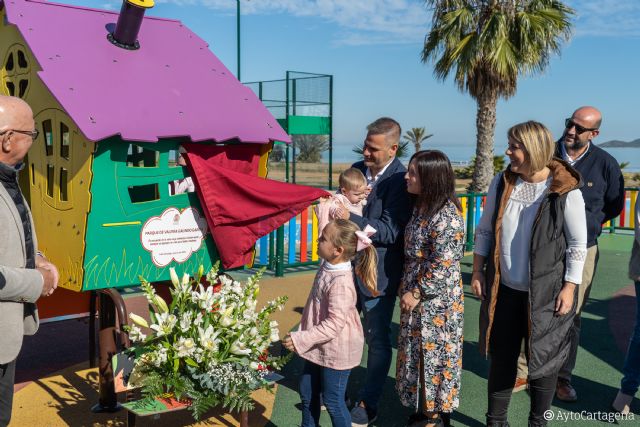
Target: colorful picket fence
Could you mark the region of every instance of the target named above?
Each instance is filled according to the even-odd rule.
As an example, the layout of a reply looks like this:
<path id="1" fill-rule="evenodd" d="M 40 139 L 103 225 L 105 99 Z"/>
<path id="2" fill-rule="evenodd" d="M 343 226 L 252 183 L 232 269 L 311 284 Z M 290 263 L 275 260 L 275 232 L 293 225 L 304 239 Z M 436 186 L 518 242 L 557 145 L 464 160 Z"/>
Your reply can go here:
<path id="1" fill-rule="evenodd" d="M 256 247 L 255 266 L 264 266 L 275 271 L 276 276 L 283 276 L 286 269 L 317 264 L 319 260 L 317 252 L 318 222 L 313 207 L 310 206 L 277 230 L 258 240 Z M 465 251 L 473 250 L 474 233 L 482 215 L 486 199 L 486 193 L 467 193 L 458 195 L 462 208 L 462 213 L 465 220 Z M 639 188 L 627 188 L 625 192 L 626 200 L 625 206 L 619 217 L 603 225 L 603 231 L 614 233 L 618 230 L 632 230 L 635 225 L 635 206 L 639 193 Z"/>

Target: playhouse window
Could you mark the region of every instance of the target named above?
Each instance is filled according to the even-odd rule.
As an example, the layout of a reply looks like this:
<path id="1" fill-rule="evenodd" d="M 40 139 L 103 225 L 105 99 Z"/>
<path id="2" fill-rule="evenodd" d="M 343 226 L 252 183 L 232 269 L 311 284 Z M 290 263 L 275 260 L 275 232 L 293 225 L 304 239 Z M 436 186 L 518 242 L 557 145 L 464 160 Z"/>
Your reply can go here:
<path id="1" fill-rule="evenodd" d="M 60 137 L 61 145 L 60 149 L 61 149 L 60 155 L 65 159 L 69 159 L 70 136 L 69 128 L 63 123 L 60 123 Z"/>
<path id="2" fill-rule="evenodd" d="M 129 186 L 128 189 L 130 197 L 132 203 L 140 203 L 152 201 L 159 199 L 158 184 L 156 183 L 154 184 L 150 184 L 135 186 Z"/>
<path id="3" fill-rule="evenodd" d="M 178 150 L 169 150 L 168 155 L 168 166 L 171 167 L 176 167 L 178 166 L 177 162 L 178 156 Z"/>
<path id="4" fill-rule="evenodd" d="M 22 50 L 18 50 L 17 52 L 18 60 L 18 66 L 21 68 L 27 68 L 28 66 L 26 56 Z"/>
<path id="5" fill-rule="evenodd" d="M 54 166 L 49 164 L 48 166 L 47 164 L 47 194 L 49 197 L 53 197 L 54 187 L 54 173 L 55 169 Z"/>
<path id="6" fill-rule="evenodd" d="M 10 96 L 14 96 L 15 94 L 15 85 L 11 82 L 7 81 L 6 84 L 7 89 L 8 93 Z"/>
<path id="7" fill-rule="evenodd" d="M 25 95 L 27 90 L 28 84 L 28 80 L 24 79 L 23 79 L 19 81 L 19 89 L 18 96 L 21 98 Z"/>
<path id="8" fill-rule="evenodd" d="M 128 148 L 127 157 L 127 167 L 157 167 L 159 160 L 159 152 L 154 150 L 147 149 L 140 146 L 134 144 L 130 144 Z"/>
<path id="9" fill-rule="evenodd" d="M 10 53 L 7 59 L 5 66 L 6 71 L 12 71 L 14 68 L 14 60 L 13 53 Z"/>
<path id="10" fill-rule="evenodd" d="M 60 168 L 60 201 L 68 201 L 68 172 L 66 168 Z"/>
<path id="11" fill-rule="evenodd" d="M 50 120 L 46 120 L 42 122 L 43 130 L 43 134 L 45 142 L 46 155 L 49 156 L 53 155 L 53 142 L 52 121 Z"/>

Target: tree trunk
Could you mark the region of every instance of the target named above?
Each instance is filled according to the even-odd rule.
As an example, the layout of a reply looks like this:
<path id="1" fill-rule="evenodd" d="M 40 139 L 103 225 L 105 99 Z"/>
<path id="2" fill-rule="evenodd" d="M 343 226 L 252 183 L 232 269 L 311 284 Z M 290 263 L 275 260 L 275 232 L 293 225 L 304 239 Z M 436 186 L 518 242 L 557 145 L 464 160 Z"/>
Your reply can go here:
<path id="1" fill-rule="evenodd" d="M 469 190 L 475 192 L 486 192 L 494 175 L 493 158 L 494 154 L 493 143 L 496 121 L 497 93 L 487 90 L 479 94 L 477 101 L 478 106 L 476 119 L 477 135 L 476 158 L 475 167 L 472 178 L 472 182 Z"/>
<path id="2" fill-rule="evenodd" d="M 419 142 L 414 142 L 415 150 L 416 153 L 420 151 L 421 151 L 421 143 Z"/>

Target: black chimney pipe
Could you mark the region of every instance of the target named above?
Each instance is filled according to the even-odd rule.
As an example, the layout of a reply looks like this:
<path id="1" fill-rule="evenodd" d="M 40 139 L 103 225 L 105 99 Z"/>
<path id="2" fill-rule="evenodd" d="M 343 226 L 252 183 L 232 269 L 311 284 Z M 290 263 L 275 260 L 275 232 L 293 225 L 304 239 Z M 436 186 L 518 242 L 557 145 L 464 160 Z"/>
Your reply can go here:
<path id="1" fill-rule="evenodd" d="M 137 38 L 144 16 L 146 9 L 153 7 L 155 1 L 151 0 L 124 0 L 121 9 L 120 14 L 115 29 L 113 33 L 108 34 L 108 39 L 115 45 L 122 48 L 130 50 L 137 50 L 140 46 Z"/>

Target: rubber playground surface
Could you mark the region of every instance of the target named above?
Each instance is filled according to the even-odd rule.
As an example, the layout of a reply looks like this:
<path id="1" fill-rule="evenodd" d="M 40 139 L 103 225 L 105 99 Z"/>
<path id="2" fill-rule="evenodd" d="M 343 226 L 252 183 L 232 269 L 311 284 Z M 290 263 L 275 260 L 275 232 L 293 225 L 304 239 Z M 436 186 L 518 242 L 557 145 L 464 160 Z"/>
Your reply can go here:
<path id="1" fill-rule="evenodd" d="M 591 294 L 582 316 L 582 337 L 573 382 L 579 396 L 576 403 L 553 402 L 551 426 L 594 426 L 607 425 L 606 420 L 614 421 L 610 405 L 618 390 L 626 347 L 635 320 L 635 291 L 626 274 L 632 240 L 632 235 L 602 235 L 600 242 L 600 258 Z M 126 416 L 123 412 L 96 415 L 90 412 L 90 407 L 98 401 L 97 368 L 88 368 L 88 320 L 82 319 L 43 324 L 35 337 L 27 337 L 18 360 L 16 376 L 16 390 L 11 426 L 126 426 Z M 471 257 L 467 255 L 463 262 L 465 289 L 465 338 L 460 406 L 452 418 L 452 426 L 483 426 L 486 407 L 487 362 L 479 353 L 477 347 L 479 302 L 473 297 L 469 288 Z M 276 387 L 273 394 L 263 391 L 255 393 L 256 407 L 250 414 L 250 426 L 297 426 L 300 422 L 299 397 L 297 391 L 297 378 L 301 368 L 300 359 L 294 358 L 281 373 L 286 377 Z M 285 278 L 263 277 L 260 295 L 265 301 L 281 294 L 290 296 L 285 310 L 275 313 L 283 334 L 297 325 L 314 276 L 314 269 L 286 274 Z M 189 413 L 181 411 L 157 417 L 138 418 L 138 426 L 239 426 L 236 416 L 213 410 L 199 423 L 194 423 Z M 403 426 L 411 410 L 400 405 L 394 390 L 395 348 L 394 361 L 385 383 L 377 422 L 373 425 L 382 427 Z M 509 413 L 511 426 L 527 426 L 529 399 L 525 391 L 513 395 Z M 365 359 L 362 365 L 352 371 L 348 391 L 353 401 L 363 378 Z M 618 421 L 622 425 L 640 425 L 640 414 L 634 420 Z M 320 419 L 323 426 L 332 425 L 325 411 Z M 640 413 L 640 403 L 637 398 L 632 405 L 632 412 Z M 397 330 L 399 313 L 396 308 L 393 327 Z"/>

